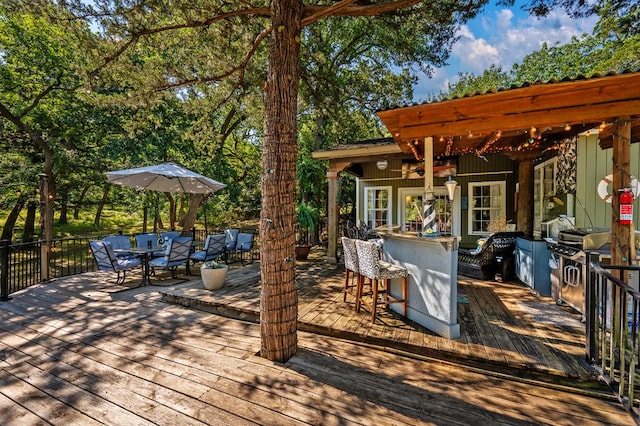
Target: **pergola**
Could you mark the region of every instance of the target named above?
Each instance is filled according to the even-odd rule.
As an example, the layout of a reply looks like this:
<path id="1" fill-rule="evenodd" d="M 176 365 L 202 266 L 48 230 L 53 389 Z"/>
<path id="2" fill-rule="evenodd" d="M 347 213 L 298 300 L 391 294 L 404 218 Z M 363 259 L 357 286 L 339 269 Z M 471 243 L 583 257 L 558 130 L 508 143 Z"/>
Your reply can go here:
<path id="1" fill-rule="evenodd" d="M 412 156 L 417 160 L 426 160 L 424 169 L 431 164 L 429 157 L 437 158 L 459 155 L 482 155 L 488 153 L 502 152 L 519 161 L 519 204 L 517 215 L 518 228 L 531 235 L 533 225 L 533 160 L 539 157 L 545 149 L 561 140 L 590 129 L 599 128 L 601 147 L 613 147 L 613 171 L 613 187 L 615 191 L 630 185 L 630 141 L 640 136 L 640 72 L 628 72 L 523 85 L 518 87 L 449 100 L 409 106 L 382 111 L 376 113 L 388 129 L 403 154 Z M 614 250 L 612 264 L 623 264 L 623 259 L 635 259 L 635 250 L 629 226 L 618 225 L 615 212 L 619 209 L 618 198 L 613 196 L 612 234 L 619 241 L 625 241 L 633 252 L 622 255 Z M 329 175 L 329 193 L 338 193 L 330 187 L 336 184 L 335 176 L 349 165 L 338 154 L 334 160 L 330 158 Z M 337 241 L 337 209 L 329 205 L 330 241 Z"/>

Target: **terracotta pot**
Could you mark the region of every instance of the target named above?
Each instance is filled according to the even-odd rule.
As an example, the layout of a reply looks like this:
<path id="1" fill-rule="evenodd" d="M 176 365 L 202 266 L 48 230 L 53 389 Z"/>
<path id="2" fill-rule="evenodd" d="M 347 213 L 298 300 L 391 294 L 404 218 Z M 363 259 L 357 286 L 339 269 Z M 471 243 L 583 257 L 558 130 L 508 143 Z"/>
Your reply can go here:
<path id="1" fill-rule="evenodd" d="M 310 250 L 312 246 L 310 245 L 296 245 L 296 259 L 299 260 L 307 260 Z"/>
<path id="2" fill-rule="evenodd" d="M 224 284 L 225 280 L 228 270 L 228 265 L 220 265 L 223 266 L 214 269 L 201 266 L 201 277 L 205 288 L 209 290 L 213 290 L 221 288 Z"/>

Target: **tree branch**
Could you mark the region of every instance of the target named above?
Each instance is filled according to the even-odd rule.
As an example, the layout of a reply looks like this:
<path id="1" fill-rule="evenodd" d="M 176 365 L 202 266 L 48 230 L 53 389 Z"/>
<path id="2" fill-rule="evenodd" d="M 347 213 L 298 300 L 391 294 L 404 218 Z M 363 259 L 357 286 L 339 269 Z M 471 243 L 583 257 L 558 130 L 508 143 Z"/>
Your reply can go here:
<path id="1" fill-rule="evenodd" d="M 344 0 L 337 4 L 332 6 L 318 6 L 310 5 L 305 7 L 303 15 L 303 26 L 308 25 L 326 16 L 377 16 L 386 13 L 413 6 L 423 1 L 421 0 L 392 0 L 386 3 L 365 5 L 349 6 L 355 1 Z"/>

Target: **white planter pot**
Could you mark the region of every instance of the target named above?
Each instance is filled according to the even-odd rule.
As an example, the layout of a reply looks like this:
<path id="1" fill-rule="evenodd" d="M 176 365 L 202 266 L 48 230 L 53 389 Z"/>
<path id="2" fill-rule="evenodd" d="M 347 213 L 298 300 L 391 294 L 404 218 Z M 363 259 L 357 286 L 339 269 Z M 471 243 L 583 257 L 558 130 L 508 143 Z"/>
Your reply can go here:
<path id="1" fill-rule="evenodd" d="M 228 269 L 228 265 L 222 265 L 223 267 L 218 268 L 214 269 L 208 268 L 201 266 L 201 277 L 205 288 L 209 290 L 213 290 L 221 288 L 224 284 Z"/>

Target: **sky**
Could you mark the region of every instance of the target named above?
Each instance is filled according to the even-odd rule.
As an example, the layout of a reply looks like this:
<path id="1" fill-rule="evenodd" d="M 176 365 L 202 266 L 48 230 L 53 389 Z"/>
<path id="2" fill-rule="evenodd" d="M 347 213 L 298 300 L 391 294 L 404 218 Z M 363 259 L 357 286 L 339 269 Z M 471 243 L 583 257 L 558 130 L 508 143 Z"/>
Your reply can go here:
<path id="1" fill-rule="evenodd" d="M 562 11 L 558 10 L 543 18 L 531 17 L 520 9 L 521 1 L 516 1 L 516 5 L 511 8 L 497 7 L 490 4 L 475 18 L 459 29 L 459 39 L 453 47 L 447 67 L 436 69 L 432 78 L 423 75 L 414 89 L 414 102 L 425 102 L 429 94 L 436 96 L 442 91 L 447 91 L 447 83 L 455 83 L 458 72 L 479 75 L 493 64 L 502 66 L 503 71 L 509 71 L 514 63 L 518 63 L 528 54 L 539 49 L 543 41 L 552 46 L 557 43 L 566 44 L 575 36 L 579 37 L 585 33 L 590 34 L 598 18 L 571 19 Z"/>

